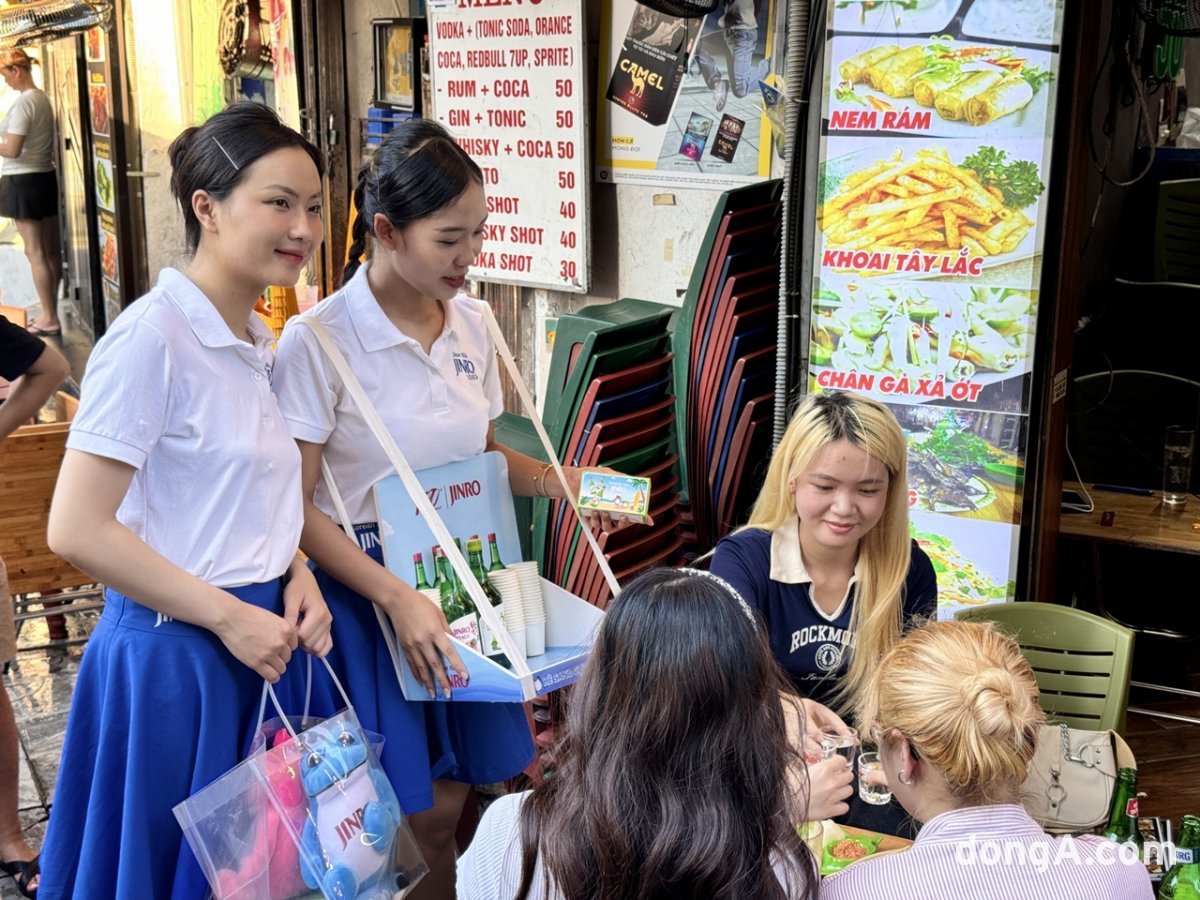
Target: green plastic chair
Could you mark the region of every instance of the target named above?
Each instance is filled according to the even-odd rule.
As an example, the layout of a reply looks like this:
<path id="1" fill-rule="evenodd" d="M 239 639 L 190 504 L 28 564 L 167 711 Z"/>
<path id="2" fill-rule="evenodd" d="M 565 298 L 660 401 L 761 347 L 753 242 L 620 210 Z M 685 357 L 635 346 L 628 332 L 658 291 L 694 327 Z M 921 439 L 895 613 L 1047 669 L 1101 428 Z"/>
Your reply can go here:
<path id="1" fill-rule="evenodd" d="M 1040 704 L 1051 720 L 1079 729 L 1124 731 L 1131 673 L 1134 632 L 1107 619 L 1073 608 L 1042 602 L 1011 602 L 972 609 L 959 610 L 955 618 L 966 621 L 991 621 L 1016 640 L 1034 670 L 1040 693 Z"/>
<path id="2" fill-rule="evenodd" d="M 1200 284 L 1200 178 L 1160 182 L 1156 215 L 1155 254 L 1155 279 L 1161 281 L 1194 284 Z"/>

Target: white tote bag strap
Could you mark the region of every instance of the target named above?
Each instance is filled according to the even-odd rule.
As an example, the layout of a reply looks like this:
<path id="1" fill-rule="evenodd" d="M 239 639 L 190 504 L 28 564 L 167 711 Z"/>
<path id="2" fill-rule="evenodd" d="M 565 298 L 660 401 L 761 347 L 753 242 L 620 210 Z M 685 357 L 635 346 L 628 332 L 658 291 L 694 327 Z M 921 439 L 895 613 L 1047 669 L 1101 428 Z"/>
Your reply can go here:
<path id="1" fill-rule="evenodd" d="M 293 322 L 310 328 L 377 439 L 420 513 L 424 518 L 475 604 L 478 612 L 498 639 L 516 674 L 523 678 L 532 675 L 527 663 L 514 641 L 502 625 L 499 615 L 487 600 L 482 588 L 455 544 L 452 536 L 431 504 L 425 491 L 343 355 L 322 323 L 310 317 L 296 317 Z M 328 467 L 324 466 L 326 482 L 345 531 L 357 543 L 353 528 Z M 389 641 L 389 646 L 396 668 L 402 663 L 393 642 Z M 375 610 L 382 627 L 388 620 L 376 604 Z M 392 633 L 391 627 L 383 627 L 383 634 L 390 637 Z"/>
<path id="2" fill-rule="evenodd" d="M 487 303 L 479 301 L 483 317 L 496 349 L 509 372 L 512 381 L 532 422 L 564 491 L 564 495 L 582 525 L 582 531 L 596 559 L 614 598 L 619 595 L 621 589 L 596 538 L 581 516 L 577 500 L 568 486 L 565 475 L 551 440 L 548 435 L 492 311 Z"/>

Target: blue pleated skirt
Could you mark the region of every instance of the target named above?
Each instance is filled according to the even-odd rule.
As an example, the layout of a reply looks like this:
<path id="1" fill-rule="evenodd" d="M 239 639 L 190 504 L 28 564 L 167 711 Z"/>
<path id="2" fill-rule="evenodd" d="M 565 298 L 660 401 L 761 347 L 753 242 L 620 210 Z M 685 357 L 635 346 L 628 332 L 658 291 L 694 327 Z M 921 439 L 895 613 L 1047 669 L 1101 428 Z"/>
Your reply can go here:
<path id="1" fill-rule="evenodd" d="M 109 589 L 103 613 L 82 658 L 69 716 L 53 805 L 40 857 L 42 874 L 38 895 L 42 900 L 128 898 L 199 900 L 208 895 L 209 887 L 171 809 L 239 763 L 247 755 L 258 715 L 263 679 L 228 652 L 215 633 L 166 618 Z M 275 689 L 286 710 L 302 711 L 306 668 L 296 658 Z M 281 614 L 283 586 L 277 581 L 228 590 L 244 601 Z M 326 716 L 333 711 L 327 690 L 314 702 L 313 713 Z"/>
<path id="2" fill-rule="evenodd" d="M 406 701 L 371 602 L 318 568 L 316 578 L 333 616 L 333 648 L 328 658 L 353 703 L 362 726 L 385 736 L 381 762 L 406 815 L 419 812 L 433 806 L 433 780 L 446 779 L 472 784 L 487 784 L 510 778 L 521 772 L 535 758 L 532 738 L 522 704 L 466 702 Z M 360 539 L 371 557 L 382 563 L 378 541 L 364 540 L 360 525 Z"/>

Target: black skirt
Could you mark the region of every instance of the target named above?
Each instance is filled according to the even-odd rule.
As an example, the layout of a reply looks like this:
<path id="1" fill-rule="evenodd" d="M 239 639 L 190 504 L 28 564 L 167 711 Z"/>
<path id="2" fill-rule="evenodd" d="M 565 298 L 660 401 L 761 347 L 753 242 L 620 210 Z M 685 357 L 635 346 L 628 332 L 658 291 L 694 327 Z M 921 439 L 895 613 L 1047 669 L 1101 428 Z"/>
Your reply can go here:
<path id="1" fill-rule="evenodd" d="M 16 174 L 6 174 L 0 177 L 0 216 L 13 219 L 30 220 L 40 220 L 58 215 L 58 188 L 56 172 L 52 170 L 47 172 Z"/>

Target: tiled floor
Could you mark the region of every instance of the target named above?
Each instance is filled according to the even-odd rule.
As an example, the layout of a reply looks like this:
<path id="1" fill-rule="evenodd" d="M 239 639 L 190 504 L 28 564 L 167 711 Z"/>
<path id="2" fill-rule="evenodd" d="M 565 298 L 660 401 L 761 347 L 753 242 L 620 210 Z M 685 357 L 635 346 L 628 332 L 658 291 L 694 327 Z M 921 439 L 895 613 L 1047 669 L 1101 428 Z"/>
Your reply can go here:
<path id="1" fill-rule="evenodd" d="M 21 772 L 19 790 L 20 816 L 30 844 L 36 848 L 41 845 L 53 793 L 71 694 L 83 648 L 80 642 L 47 649 L 22 650 L 4 679 L 14 709 L 21 746 Z M 27 647 L 47 644 L 46 620 L 37 618 L 24 621 L 19 637 L 19 646 Z M 97 612 L 66 616 L 69 638 L 76 639 L 86 637 L 94 623 Z M 11 879 L 0 875 L 0 900 L 18 900 L 20 895 Z"/>

